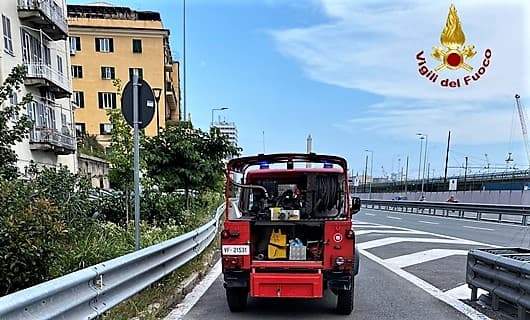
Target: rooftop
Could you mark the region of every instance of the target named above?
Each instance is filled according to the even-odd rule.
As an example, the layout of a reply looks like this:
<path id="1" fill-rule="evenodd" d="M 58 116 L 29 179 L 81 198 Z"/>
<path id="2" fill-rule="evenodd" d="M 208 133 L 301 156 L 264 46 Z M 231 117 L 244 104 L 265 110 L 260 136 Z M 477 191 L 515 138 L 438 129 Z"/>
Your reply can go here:
<path id="1" fill-rule="evenodd" d="M 117 6 L 113 6 L 107 3 L 93 3 L 95 4 L 83 5 L 68 5 L 68 17 L 73 18 L 82 18 L 105 19 L 113 19 L 139 21 L 162 21 L 159 12 L 147 11 L 137 11 L 127 7 Z"/>

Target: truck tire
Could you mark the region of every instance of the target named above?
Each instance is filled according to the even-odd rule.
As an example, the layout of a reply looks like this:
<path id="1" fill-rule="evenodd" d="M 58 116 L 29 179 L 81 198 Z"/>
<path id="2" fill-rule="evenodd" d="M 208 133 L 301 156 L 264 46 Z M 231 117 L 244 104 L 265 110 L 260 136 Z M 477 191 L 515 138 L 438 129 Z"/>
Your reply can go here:
<path id="1" fill-rule="evenodd" d="M 234 288 L 226 288 L 226 293 L 228 305 L 231 312 L 241 312 L 245 310 L 247 303 L 248 290 L 245 288 L 236 287 Z"/>
<path id="2" fill-rule="evenodd" d="M 337 302 L 336 311 L 338 314 L 345 315 L 350 315 L 353 310 L 354 304 L 354 277 L 352 277 L 351 284 L 351 289 L 349 290 L 341 290 L 337 292 Z"/>

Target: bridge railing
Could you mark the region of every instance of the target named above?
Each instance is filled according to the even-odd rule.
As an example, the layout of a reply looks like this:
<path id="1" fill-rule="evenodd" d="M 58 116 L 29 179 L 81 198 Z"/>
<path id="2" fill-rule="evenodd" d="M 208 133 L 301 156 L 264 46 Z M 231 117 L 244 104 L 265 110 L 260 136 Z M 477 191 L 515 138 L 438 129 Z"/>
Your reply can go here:
<path id="1" fill-rule="evenodd" d="M 526 226 L 528 223 L 528 216 L 530 216 L 530 206 L 526 205 L 485 204 L 483 203 L 458 203 L 446 202 L 424 201 L 392 200 L 383 200 L 363 199 L 361 202 L 363 206 L 367 208 L 408 213 L 430 215 L 467 219 L 498 222 L 521 224 Z"/>
<path id="2" fill-rule="evenodd" d="M 0 319 L 93 319 L 101 315 L 105 312 L 196 257 L 212 242 L 216 235 L 219 227 L 219 220 L 224 210 L 224 204 L 217 208 L 214 218 L 202 226 L 192 231 L 177 237 L 143 249 L 63 276 L 0 298 Z"/>

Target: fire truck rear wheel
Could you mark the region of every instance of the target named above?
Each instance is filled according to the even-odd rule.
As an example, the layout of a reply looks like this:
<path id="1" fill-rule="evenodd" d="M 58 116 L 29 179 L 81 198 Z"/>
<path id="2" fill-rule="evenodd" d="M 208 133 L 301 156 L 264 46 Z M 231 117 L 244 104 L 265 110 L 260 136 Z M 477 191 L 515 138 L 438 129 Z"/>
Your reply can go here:
<path id="1" fill-rule="evenodd" d="M 245 310 L 247 303 L 248 292 L 247 288 L 226 288 L 226 293 L 228 305 L 231 312 L 241 312 Z"/>
<path id="2" fill-rule="evenodd" d="M 336 311 L 338 314 L 345 315 L 350 315 L 353 310 L 354 304 L 354 277 L 352 277 L 350 290 L 341 290 L 337 292 L 337 302 Z"/>

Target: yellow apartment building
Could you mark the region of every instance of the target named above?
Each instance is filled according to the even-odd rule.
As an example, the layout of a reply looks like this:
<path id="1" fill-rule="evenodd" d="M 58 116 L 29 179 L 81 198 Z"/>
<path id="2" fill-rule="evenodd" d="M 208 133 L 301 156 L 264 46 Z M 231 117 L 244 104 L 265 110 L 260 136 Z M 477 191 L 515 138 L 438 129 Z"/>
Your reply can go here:
<path id="1" fill-rule="evenodd" d="M 110 142 L 111 125 L 107 115 L 108 109 L 120 108 L 120 97 L 114 84 L 119 79 L 123 88 L 136 68 L 140 76 L 148 82 L 153 89 L 160 89 L 160 97 L 158 111 L 158 122 L 156 113 L 150 125 L 145 129 L 145 133 L 152 136 L 157 134 L 157 126 L 164 128 L 168 120 L 179 121 L 179 67 L 177 62 L 173 61 L 169 44 L 169 30 L 165 29 L 158 12 L 144 11 L 136 11 L 129 8 L 99 4 L 97 5 L 68 5 L 68 20 L 70 41 L 71 73 L 73 88 L 72 99 L 75 106 L 75 123 L 77 135 L 96 135 L 99 141 L 106 147 Z"/>

